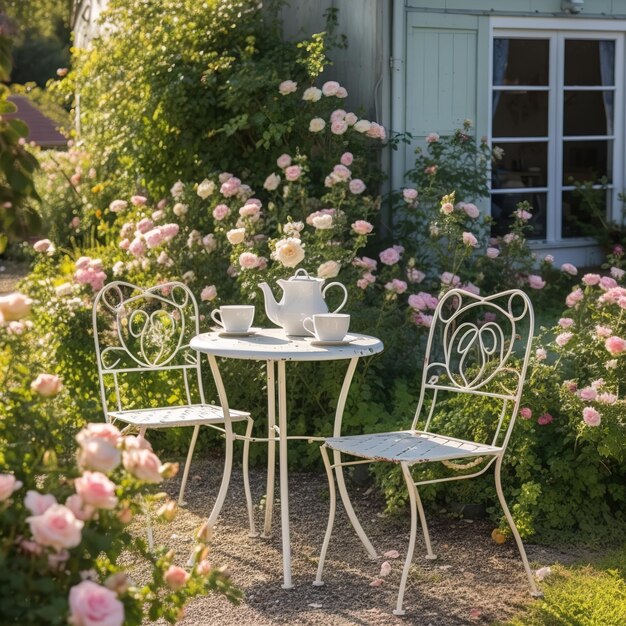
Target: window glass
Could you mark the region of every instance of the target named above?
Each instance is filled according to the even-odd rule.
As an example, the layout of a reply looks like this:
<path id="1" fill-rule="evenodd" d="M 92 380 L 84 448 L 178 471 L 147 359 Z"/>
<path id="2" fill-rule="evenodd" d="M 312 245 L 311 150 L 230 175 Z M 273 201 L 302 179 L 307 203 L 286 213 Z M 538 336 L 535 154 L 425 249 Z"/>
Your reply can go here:
<path id="1" fill-rule="evenodd" d="M 493 92 L 493 118 L 492 131 L 493 137 L 542 137 L 548 135 L 548 91 L 525 91 L 519 91 Z"/>
<path id="2" fill-rule="evenodd" d="M 549 85 L 549 40 L 535 39 L 523 39 L 495 38 L 493 53 L 493 85 L 512 85 L 545 86 Z"/>
<path id="3" fill-rule="evenodd" d="M 562 195 L 562 234 L 563 238 L 593 236 L 606 220 L 607 202 L 607 189 L 598 189 L 581 193 L 575 190 L 564 191 Z"/>
<path id="4" fill-rule="evenodd" d="M 547 194 L 544 192 L 520 193 L 498 192 L 491 195 L 491 214 L 494 220 L 491 231 L 493 236 L 504 236 L 509 232 L 510 226 L 513 221 L 512 215 L 520 202 L 525 201 L 529 202 L 532 207 L 532 212 L 533 216 L 529 223 L 533 229 L 526 234 L 529 239 L 542 239 L 546 238 L 546 206 Z"/>
<path id="5" fill-rule="evenodd" d="M 504 155 L 492 165 L 492 189 L 509 188 L 540 187 L 547 186 L 547 142 L 507 142 L 494 144 L 496 148 Z"/>
<path id="6" fill-rule="evenodd" d="M 564 94 L 564 103 L 563 132 L 564 136 L 589 135 L 603 135 L 612 134 L 613 98 L 613 92 L 605 91 L 575 91 L 567 90 Z"/>
<path id="7" fill-rule="evenodd" d="M 592 141 L 563 141 L 563 172 L 562 185 L 573 185 L 573 180 L 581 182 L 588 181 L 599 182 L 604 177 L 608 182 L 612 182 L 612 164 L 611 159 L 613 142 L 605 140 L 596 140 Z"/>
<path id="8" fill-rule="evenodd" d="M 568 39 L 564 43 L 564 85 L 594 86 L 614 86 L 614 74 L 615 42 L 611 40 Z"/>

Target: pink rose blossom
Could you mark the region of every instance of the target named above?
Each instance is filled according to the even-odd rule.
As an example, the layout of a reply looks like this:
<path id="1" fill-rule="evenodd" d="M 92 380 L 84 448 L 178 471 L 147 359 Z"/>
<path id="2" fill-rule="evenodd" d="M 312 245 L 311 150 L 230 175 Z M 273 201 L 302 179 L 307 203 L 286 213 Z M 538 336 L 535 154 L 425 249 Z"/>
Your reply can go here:
<path id="1" fill-rule="evenodd" d="M 599 274 L 590 273 L 583 275 L 582 282 L 587 286 L 593 286 L 599 284 L 601 277 Z"/>
<path id="2" fill-rule="evenodd" d="M 622 269 L 615 267 L 611 267 L 610 272 L 612 277 L 617 280 L 622 280 L 622 279 L 626 273 L 626 271 Z"/>
<path id="3" fill-rule="evenodd" d="M 143 218 L 137 223 L 136 227 L 139 232 L 143 234 L 144 234 L 153 228 L 154 226 L 153 221 L 148 218 Z"/>
<path id="4" fill-rule="evenodd" d="M 532 274 L 528 276 L 528 283 L 531 288 L 536 289 L 541 289 L 545 286 L 545 282 L 540 276 Z"/>
<path id="5" fill-rule="evenodd" d="M 328 81 L 323 84 L 322 88 L 322 92 L 325 97 L 335 96 L 340 88 L 340 84 L 335 81 Z"/>
<path id="6" fill-rule="evenodd" d="M 143 196 L 139 195 L 133 195 L 131 198 L 131 203 L 135 206 L 142 206 L 146 204 L 147 202 L 147 198 Z"/>
<path id="7" fill-rule="evenodd" d="M 566 301 L 566 305 L 570 308 L 572 308 L 584 298 L 584 293 L 579 287 L 573 291 L 567 296 Z"/>
<path id="8" fill-rule="evenodd" d="M 145 253 L 145 247 L 143 242 L 140 238 L 135 238 L 129 245 L 128 250 L 132 255 L 136 257 L 142 257 Z"/>
<path id="9" fill-rule="evenodd" d="M 562 347 L 566 345 L 572 338 L 574 336 L 572 332 L 563 332 L 565 333 L 561 333 L 555 338 L 555 342 L 556 342 L 558 346 Z"/>
<path id="10" fill-rule="evenodd" d="M 607 338 L 605 342 L 605 347 L 612 355 L 616 355 L 626 351 L 626 341 L 618 336 L 612 336 Z"/>
<path id="11" fill-rule="evenodd" d="M 335 95 L 338 98 L 343 98 L 341 99 L 347 98 L 348 94 L 347 90 L 342 86 L 340 86 L 337 91 Z"/>
<path id="12" fill-rule="evenodd" d="M 126 201 L 118 199 L 111 202 L 109 206 L 110 211 L 117 213 L 121 212 L 127 208 L 128 204 Z"/>
<path id="13" fill-rule="evenodd" d="M 372 224 L 364 220 L 358 220 L 351 225 L 351 226 L 355 233 L 359 235 L 366 235 L 372 232 L 373 228 Z"/>
<path id="14" fill-rule="evenodd" d="M 180 567 L 172 565 L 165 571 L 164 580 L 169 587 L 174 591 L 177 591 L 183 588 L 186 584 L 190 577 L 190 574 Z"/>
<path id="15" fill-rule="evenodd" d="M 331 132 L 336 135 L 341 135 L 345 133 L 348 129 L 348 125 L 345 120 L 337 120 L 331 123 Z"/>
<path id="16" fill-rule="evenodd" d="M 81 432 L 77 437 L 81 448 L 78 455 L 78 462 L 81 467 L 102 472 L 110 472 L 118 466 L 121 460 L 121 453 L 115 446 L 101 438 L 93 437 L 80 437 Z"/>
<path id="17" fill-rule="evenodd" d="M 96 511 L 95 507 L 85 504 L 80 496 L 73 494 L 66 499 L 65 506 L 72 511 L 72 512 L 77 519 L 85 521 L 92 518 Z"/>
<path id="18" fill-rule="evenodd" d="M 441 212 L 447 215 L 449 215 L 454 211 L 454 207 L 451 202 L 446 202 L 441 205 Z"/>
<path id="19" fill-rule="evenodd" d="M 35 380 L 31 384 L 31 389 L 43 397 L 51 397 L 56 395 L 64 388 L 58 376 L 50 374 L 39 374 Z"/>
<path id="20" fill-rule="evenodd" d="M 430 176 L 435 176 L 438 170 L 438 166 L 436 165 L 431 165 L 424 168 L 424 173 Z"/>
<path id="21" fill-rule="evenodd" d="M 440 277 L 441 283 L 444 285 L 450 285 L 454 287 L 458 286 L 460 283 L 460 278 L 456 275 L 455 275 L 450 272 L 443 272 Z"/>
<path id="22" fill-rule="evenodd" d="M 520 416 L 524 419 L 529 419 L 532 417 L 532 413 L 531 409 L 527 407 L 524 407 L 520 409 Z"/>
<path id="23" fill-rule="evenodd" d="M 286 180 L 293 182 L 300 178 L 302 172 L 300 166 L 296 165 L 286 167 L 285 172 L 285 176 Z"/>
<path id="24" fill-rule="evenodd" d="M 414 201 L 418 196 L 418 193 L 416 189 L 410 188 L 406 188 L 402 190 L 403 197 L 405 201 L 410 202 Z"/>
<path id="25" fill-rule="evenodd" d="M 479 215 L 480 213 L 478 208 L 474 204 L 470 203 L 466 203 L 463 205 L 463 209 L 468 216 L 473 219 L 476 219 Z"/>
<path id="26" fill-rule="evenodd" d="M 596 410 L 592 407 L 585 407 L 582 412 L 584 421 L 588 426 L 592 427 L 596 427 L 600 425 L 601 421 L 601 414 Z"/>
<path id="27" fill-rule="evenodd" d="M 144 237 L 147 247 L 151 249 L 156 248 L 164 242 L 164 238 L 160 227 L 152 229 L 145 233 Z"/>
<path id="28" fill-rule="evenodd" d="M 351 172 L 344 164 L 339 164 L 334 166 L 333 171 L 333 175 L 337 178 L 342 181 L 348 180 L 351 176 Z"/>
<path id="29" fill-rule="evenodd" d="M 353 160 L 353 154 L 350 152 L 346 152 L 341 155 L 340 159 L 340 163 L 345 166 L 349 167 L 352 164 Z"/>
<path id="30" fill-rule="evenodd" d="M 480 293 L 480 288 L 470 282 L 469 282 L 459 288 L 463 290 L 474 295 L 479 295 Z M 487 317 L 487 314 L 484 315 Z"/>
<path id="31" fill-rule="evenodd" d="M 462 238 L 463 244 L 469 247 L 475 247 L 479 244 L 475 236 L 470 232 L 464 232 L 462 236 Z"/>
<path id="32" fill-rule="evenodd" d="M 572 318 L 560 318 L 558 322 L 558 325 L 562 328 L 569 328 L 573 326 L 575 322 Z"/>
<path id="33" fill-rule="evenodd" d="M 170 241 L 179 233 L 180 227 L 177 223 L 169 223 L 160 227 L 162 236 L 164 237 L 165 241 Z"/>
<path id="34" fill-rule="evenodd" d="M 493 259 L 497 258 L 500 254 L 500 253 L 499 249 L 492 247 L 488 247 L 486 250 L 486 254 L 488 258 L 492 258 Z"/>
<path id="35" fill-rule="evenodd" d="M 360 258 L 359 257 L 355 257 L 352 263 L 355 267 L 357 267 L 371 271 L 375 271 L 377 268 L 377 261 L 365 256 Z"/>
<path id="36" fill-rule="evenodd" d="M 425 273 L 415 268 L 408 267 L 407 270 L 407 279 L 412 283 L 421 283 L 425 277 Z"/>
<path id="37" fill-rule="evenodd" d="M 520 220 L 524 222 L 528 221 L 532 218 L 532 214 L 529 212 L 522 209 L 516 209 L 518 210 L 514 211 L 514 216 L 518 218 Z"/>
<path id="38" fill-rule="evenodd" d="M 238 261 L 242 269 L 252 269 L 258 267 L 258 257 L 256 254 L 249 252 L 243 252 L 239 257 Z"/>
<path id="39" fill-rule="evenodd" d="M 281 179 L 282 178 L 278 175 L 272 172 L 265 180 L 263 184 L 264 188 L 269 191 L 273 191 L 277 189 L 280 183 Z M 215 209 L 213 213 L 217 220 L 222 218 L 217 218 L 215 214 Z"/>
<path id="40" fill-rule="evenodd" d="M 36 252 L 40 253 L 47 252 L 50 248 L 52 244 L 52 242 L 48 239 L 43 239 L 38 241 L 33 244 L 33 248 Z"/>
<path id="41" fill-rule="evenodd" d="M 591 401 L 595 400 L 598 394 L 597 390 L 592 387 L 585 387 L 578 392 L 579 397 L 583 400 L 587 401 Z"/>
<path id="42" fill-rule="evenodd" d="M 385 284 L 385 289 L 392 292 L 397 294 L 401 294 L 405 292 L 407 288 L 407 283 L 401 280 L 397 279 L 393 279 L 393 280 Z"/>
<path id="43" fill-rule="evenodd" d="M 597 395 L 596 399 L 599 403 L 608 405 L 612 405 L 616 403 L 618 399 L 617 396 L 608 392 L 604 392 Z"/>
<path id="44" fill-rule="evenodd" d="M 608 327 L 600 325 L 596 325 L 595 330 L 597 336 L 600 337 L 607 338 L 605 337 L 610 337 L 613 333 L 612 334 L 612 329 Z"/>
<path id="45" fill-rule="evenodd" d="M 429 329 L 432 325 L 433 319 L 433 315 L 427 315 L 420 312 L 413 315 L 411 319 L 416 325 L 423 326 Z"/>
<path id="46" fill-rule="evenodd" d="M 126 470 L 135 476 L 139 480 L 150 483 L 160 483 L 162 478 L 159 472 L 161 465 L 160 461 L 154 453 L 147 449 L 138 449 L 132 448 L 124 450 L 123 457 L 123 464 Z"/>
<path id="47" fill-rule="evenodd" d="M 7 500 L 12 494 L 15 491 L 22 487 L 23 483 L 16 480 L 14 474 L 0 474 L 0 502 Z"/>
<path id="48" fill-rule="evenodd" d="M 549 413 L 545 413 L 537 419 L 537 423 L 542 426 L 550 424 L 553 420 L 553 416 Z"/>
<path id="49" fill-rule="evenodd" d="M 315 117 L 310 120 L 309 125 L 309 131 L 313 133 L 317 133 L 323 131 L 326 126 L 325 120 L 319 117 Z"/>
<path id="50" fill-rule="evenodd" d="M 220 187 L 220 193 L 225 197 L 231 197 L 237 195 L 241 186 L 241 180 L 233 176 L 227 179 Z"/>
<path id="51" fill-rule="evenodd" d="M 118 598 L 116 593 L 90 580 L 85 580 L 71 588 L 69 595 L 69 607 L 70 611 L 69 622 L 74 626 L 123 626 L 125 619 L 124 605 Z"/>
<path id="52" fill-rule="evenodd" d="M 431 132 L 426 136 L 425 141 L 428 143 L 435 143 L 439 141 L 440 136 L 435 132 Z"/>
<path id="53" fill-rule="evenodd" d="M 395 264 L 399 262 L 400 258 L 400 254 L 392 247 L 384 250 L 379 254 L 379 258 L 382 263 L 390 266 Z"/>
<path id="54" fill-rule="evenodd" d="M 330 121 L 332 122 L 344 120 L 347 113 L 345 110 L 341 109 L 336 109 L 331 113 L 330 117 Z"/>
<path id="55" fill-rule="evenodd" d="M 50 494 L 41 494 L 33 490 L 28 490 L 24 499 L 24 506 L 34 515 L 42 515 L 47 509 L 56 504 L 58 504 L 54 495 Z"/>
<path id="56" fill-rule="evenodd" d="M 285 80 L 280 83 L 278 87 L 279 93 L 284 96 L 294 92 L 297 90 L 297 83 L 291 80 Z"/>
<path id="57" fill-rule="evenodd" d="M 32 302 L 32 300 L 26 296 L 17 292 L 15 292 L 5 296 L 0 296 L 0 320 L 9 321 L 16 321 L 29 315 Z"/>
<path id="58" fill-rule="evenodd" d="M 283 155 L 279 156 L 276 162 L 279 168 L 284 169 L 292 164 L 292 159 L 290 155 L 286 154 L 281 154 Z"/>
<path id="59" fill-rule="evenodd" d="M 227 217 L 230 213 L 230 209 L 227 205 L 223 204 L 219 204 L 214 208 L 212 213 L 214 218 L 219 221 Z"/>
<path id="60" fill-rule="evenodd" d="M 97 472 L 85 471 L 82 476 L 75 480 L 75 488 L 77 493 L 85 504 L 90 505 L 98 509 L 114 509 L 118 500 L 115 494 L 116 485 L 101 472 Z"/>
<path id="61" fill-rule="evenodd" d="M 366 188 L 365 184 L 362 180 L 357 178 L 350 181 L 349 185 L 349 189 L 352 194 L 358 195 L 364 192 Z"/>
<path id="62" fill-rule="evenodd" d="M 438 299 L 430 294 L 426 292 L 420 292 L 417 294 L 413 294 L 408 297 L 408 302 L 409 306 L 417 311 L 433 310 L 437 307 L 438 303 Z"/>
<path id="63" fill-rule="evenodd" d="M 573 264 L 569 263 L 565 263 L 561 265 L 561 271 L 570 275 L 575 276 L 579 273 L 577 269 Z"/>
<path id="64" fill-rule="evenodd" d="M 615 279 L 611 277 L 605 276 L 603 277 L 602 277 L 599 284 L 602 289 L 607 290 L 612 289 L 618 287 L 618 285 Z"/>
<path id="65" fill-rule="evenodd" d="M 48 508 L 40 515 L 31 516 L 26 519 L 34 539 L 40 545 L 53 548 L 57 551 L 78 546 L 82 538 L 81 532 L 84 525 L 83 521 L 77 519 L 68 507 L 58 504 L 54 504 Z"/>

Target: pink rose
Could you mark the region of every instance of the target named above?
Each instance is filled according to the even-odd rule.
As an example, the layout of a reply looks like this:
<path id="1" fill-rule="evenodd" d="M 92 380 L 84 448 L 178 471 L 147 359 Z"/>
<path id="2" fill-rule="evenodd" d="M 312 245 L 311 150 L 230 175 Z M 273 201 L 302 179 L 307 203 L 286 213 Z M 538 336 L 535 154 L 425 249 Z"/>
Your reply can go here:
<path id="1" fill-rule="evenodd" d="M 556 342 L 558 346 L 562 347 L 566 345 L 572 338 L 574 333 L 570 332 L 563 332 L 565 333 L 561 333 L 555 338 L 555 342 Z"/>
<path id="2" fill-rule="evenodd" d="M 164 580 L 169 587 L 174 591 L 177 591 L 183 588 L 186 584 L 190 577 L 190 574 L 180 567 L 173 565 L 171 565 L 166 571 L 164 575 Z"/>
<path id="3" fill-rule="evenodd" d="M 340 86 L 337 91 L 335 95 L 336 97 L 341 98 L 347 98 L 348 94 L 347 90 L 342 86 Z"/>
<path id="4" fill-rule="evenodd" d="M 223 204 L 219 204 L 214 208 L 212 213 L 214 218 L 219 221 L 227 217 L 230 213 L 230 209 L 227 205 Z"/>
<path id="5" fill-rule="evenodd" d="M 582 281 L 586 286 L 593 286 L 599 284 L 601 277 L 599 274 L 588 273 L 583 276 Z"/>
<path id="6" fill-rule="evenodd" d="M 160 461 L 154 453 L 147 449 L 136 449 L 132 448 L 124 450 L 123 457 L 123 464 L 126 470 L 132 474 L 139 480 L 150 483 L 159 483 L 163 480 L 159 472 L 161 465 Z"/>
<path id="7" fill-rule="evenodd" d="M 301 168 L 297 165 L 286 167 L 285 172 L 285 179 L 292 182 L 298 180 L 301 174 Z"/>
<path id="8" fill-rule="evenodd" d="M 16 480 L 14 474 L 0 474 L 0 502 L 7 500 L 12 494 L 15 491 L 22 487 L 23 483 Z"/>
<path id="9" fill-rule="evenodd" d="M 267 191 L 273 191 L 277 189 L 280 183 L 281 179 L 279 175 L 272 173 L 265 180 L 263 186 Z M 215 217 L 215 210 L 214 215 Z"/>
<path id="10" fill-rule="evenodd" d="M 425 277 L 425 273 L 415 268 L 407 268 L 407 279 L 412 283 L 421 283 Z"/>
<path id="11" fill-rule="evenodd" d="M 49 508 L 58 503 L 53 494 L 41 494 L 33 490 L 28 490 L 25 498 L 24 499 L 24 506 L 34 515 L 41 515 Z"/>
<path id="12" fill-rule="evenodd" d="M 533 215 L 529 212 L 522 209 L 518 209 L 513 213 L 515 217 L 516 217 L 521 221 L 525 222 L 531 219 Z"/>
<path id="13" fill-rule="evenodd" d="M 76 494 L 73 494 L 66 499 L 65 505 L 74 515 L 77 519 L 85 521 L 91 519 L 96 511 L 95 507 L 85 504 L 80 496 Z"/>
<path id="14" fill-rule="evenodd" d="M 428 143 L 435 143 L 439 141 L 440 136 L 435 132 L 431 132 L 426 136 L 425 141 Z"/>
<path id="15" fill-rule="evenodd" d="M 129 249 L 131 241 L 127 238 L 125 238 L 121 240 L 119 244 L 119 248 L 126 251 L 127 250 Z"/>
<path id="16" fill-rule="evenodd" d="M 463 244 L 469 247 L 475 247 L 479 244 L 476 238 L 472 233 L 468 232 L 464 232 L 462 236 L 462 238 Z"/>
<path id="17" fill-rule="evenodd" d="M 615 279 L 611 277 L 605 276 L 603 276 L 600 280 L 599 284 L 602 289 L 607 290 L 612 289 L 618 287 L 618 285 Z"/>
<path id="18" fill-rule="evenodd" d="M 584 294 L 580 288 L 573 291 L 567 296 L 566 301 L 566 305 L 570 308 L 572 308 L 579 302 L 584 298 Z"/>
<path id="19" fill-rule="evenodd" d="M 348 129 L 348 125 L 345 120 L 338 120 L 331 123 L 331 132 L 336 135 L 341 135 L 345 133 Z"/>
<path id="20" fill-rule="evenodd" d="M 160 227 L 157 227 L 145 233 L 145 242 L 148 248 L 152 249 L 161 245 L 164 241 L 163 233 Z"/>
<path id="21" fill-rule="evenodd" d="M 475 295 L 479 295 L 480 293 L 480 288 L 470 282 L 469 282 L 459 288 L 467 292 Z M 487 312 L 485 315 L 486 319 L 487 317 Z"/>
<path id="22" fill-rule="evenodd" d="M 126 209 L 128 205 L 126 201 L 117 199 L 111 202 L 109 206 L 110 211 L 115 212 L 113 213 L 118 213 Z"/>
<path id="23" fill-rule="evenodd" d="M 322 91 L 323 95 L 327 97 L 336 95 L 340 88 L 340 84 L 335 81 L 326 81 L 322 87 Z"/>
<path id="24" fill-rule="evenodd" d="M 493 258 L 491 259 L 497 258 L 500 254 L 500 253 L 499 249 L 492 247 L 488 247 L 486 250 L 486 254 L 488 258 Z"/>
<path id="25" fill-rule="evenodd" d="M 561 271 L 570 275 L 575 276 L 579 273 L 577 269 L 573 264 L 569 263 L 565 263 L 561 265 Z"/>
<path id="26" fill-rule="evenodd" d="M 286 154 L 281 154 L 283 155 L 279 156 L 276 162 L 279 168 L 284 169 L 291 165 L 292 161 L 292 159 L 290 155 Z"/>
<path id="27" fill-rule="evenodd" d="M 540 425 L 546 425 L 550 424 L 553 420 L 553 418 L 549 413 L 545 413 L 537 419 L 537 423 Z"/>
<path id="28" fill-rule="evenodd" d="M 524 407 L 520 409 L 520 416 L 524 419 L 529 419 L 532 417 L 532 413 L 531 409 L 527 407 Z"/>
<path id="29" fill-rule="evenodd" d="M 344 120 L 347 114 L 346 110 L 340 109 L 336 109 L 331 113 L 330 117 L 330 121 L 332 122 Z"/>
<path id="30" fill-rule="evenodd" d="M 455 275 L 450 272 L 443 272 L 440 277 L 441 283 L 445 285 L 450 285 L 454 287 L 458 286 L 460 283 L 460 278 L 456 275 Z"/>
<path id="31" fill-rule="evenodd" d="M 372 224 L 364 220 L 358 220 L 351 225 L 351 226 L 354 231 L 359 235 L 366 235 L 372 232 L 373 228 Z"/>
<path id="32" fill-rule="evenodd" d="M 78 462 L 81 467 L 104 472 L 109 472 L 116 468 L 121 462 L 121 451 L 103 439 L 86 437 L 80 443 L 81 448 L 78 454 Z"/>
<path id="33" fill-rule="evenodd" d="M 463 205 L 463 209 L 468 216 L 473 219 L 476 219 L 479 215 L 480 213 L 478 208 L 474 204 L 470 203 L 466 203 Z"/>
<path id="34" fill-rule="evenodd" d="M 394 293 L 400 294 L 404 293 L 407 289 L 407 283 L 401 280 L 397 279 L 393 279 L 393 280 L 385 284 L 385 289 Z"/>
<path id="35" fill-rule="evenodd" d="M 285 80 L 280 83 L 278 89 L 281 95 L 287 95 L 296 91 L 297 89 L 297 83 L 291 80 Z"/>
<path id="36" fill-rule="evenodd" d="M 617 280 L 621 280 L 624 276 L 626 273 L 626 271 L 622 269 L 615 267 L 611 267 L 610 272 L 612 277 Z"/>
<path id="37" fill-rule="evenodd" d="M 350 180 L 349 187 L 350 192 L 356 195 L 363 193 L 365 191 L 366 187 L 365 183 L 361 179 L 357 179 Z"/>
<path id="38" fill-rule="evenodd" d="M 612 329 L 608 327 L 600 325 L 596 325 L 595 330 L 598 337 L 605 337 L 603 338 L 610 337 L 612 334 Z"/>
<path id="39" fill-rule="evenodd" d="M 35 380 L 31 384 L 31 389 L 44 397 L 51 397 L 58 394 L 63 388 L 63 386 L 60 380 L 56 375 L 48 374 L 39 374 Z"/>
<path id="40" fill-rule="evenodd" d="M 451 202 L 446 202 L 441 205 L 441 212 L 447 215 L 449 215 L 454 211 L 454 207 Z"/>
<path id="41" fill-rule="evenodd" d="M 591 401 L 595 400 L 598 394 L 597 390 L 593 387 L 585 387 L 578 392 L 580 399 L 587 401 Z"/>
<path id="42" fill-rule="evenodd" d="M 575 322 L 572 318 L 560 318 L 558 322 L 558 325 L 562 328 L 569 328 L 573 326 Z"/>
<path id="43" fill-rule="evenodd" d="M 346 166 L 342 164 L 334 165 L 333 171 L 333 175 L 338 179 L 342 181 L 348 180 L 351 175 L 351 171 Z"/>
<path id="44" fill-rule="evenodd" d="M 106 423 L 90 423 L 78 433 L 76 437 L 77 441 L 80 443 L 87 438 L 99 438 L 109 443 L 114 446 L 117 446 L 121 440 L 121 434 L 118 428 L 112 424 Z"/>
<path id="45" fill-rule="evenodd" d="M 225 197 L 231 197 L 237 195 L 241 186 L 241 180 L 233 176 L 223 182 L 220 188 L 220 193 Z"/>
<path id="46" fill-rule="evenodd" d="M 137 223 L 136 227 L 139 232 L 143 234 L 147 233 L 150 230 L 154 227 L 154 225 L 151 219 L 147 218 L 143 218 Z"/>
<path id="47" fill-rule="evenodd" d="M 42 253 L 48 251 L 52 244 L 52 242 L 48 239 L 43 239 L 38 241 L 33 244 L 33 249 L 37 252 Z"/>
<path id="48" fill-rule="evenodd" d="M 85 471 L 82 476 L 75 480 L 75 488 L 77 493 L 85 504 L 90 505 L 99 509 L 113 509 L 117 504 L 118 500 L 115 494 L 116 485 L 102 473 L 98 472 Z"/>
<path id="49" fill-rule="evenodd" d="M 583 410 L 583 419 L 586 424 L 591 427 L 596 427 L 600 425 L 601 421 L 601 415 L 598 411 L 591 407 L 585 407 Z"/>
<path id="50" fill-rule="evenodd" d="M 249 252 L 245 252 L 240 255 L 238 260 L 242 269 L 255 269 L 258 265 L 258 257 L 256 254 Z"/>
<path id="51" fill-rule="evenodd" d="M 165 241 L 170 241 L 179 233 L 180 227 L 177 223 L 169 223 L 160 227 L 162 236 L 164 237 Z"/>
<path id="52" fill-rule="evenodd" d="M 65 548 L 72 548 L 78 546 L 82 540 L 81 533 L 84 523 L 76 518 L 70 509 L 60 504 L 55 504 L 50 507 L 41 515 L 29 516 L 26 520 L 30 527 L 31 532 L 35 541 L 42 546 L 47 546 L 59 551 Z"/>
<path id="53" fill-rule="evenodd" d="M 545 285 L 545 281 L 539 276 L 530 274 L 532 275 L 528 275 L 528 283 L 531 288 L 536 289 L 541 289 L 546 286 Z"/>
<path id="54" fill-rule="evenodd" d="M 403 197 L 405 201 L 410 202 L 411 202 L 417 198 L 418 194 L 417 190 L 412 188 L 406 188 L 402 190 Z"/>
<path id="55" fill-rule="evenodd" d="M 124 605 L 118 598 L 116 593 L 90 580 L 86 580 L 70 588 L 69 599 L 70 616 L 68 621 L 74 626 L 122 626 L 125 619 Z"/>
<path id="56" fill-rule="evenodd" d="M 132 255 L 136 257 L 140 257 L 144 255 L 145 251 L 145 247 L 142 240 L 136 237 L 129 245 L 128 250 Z"/>
<path id="57" fill-rule="evenodd" d="M 143 196 L 139 195 L 133 195 L 131 198 L 131 203 L 135 206 L 142 206 L 146 204 L 147 202 L 147 198 Z"/>
<path id="58" fill-rule="evenodd" d="M 419 326 L 423 326 L 429 329 L 432 325 L 433 319 L 433 315 L 427 315 L 420 312 L 415 314 L 412 318 L 413 323 Z"/>
<path id="59" fill-rule="evenodd" d="M 371 271 L 375 271 L 377 268 L 377 261 L 365 256 L 361 258 L 357 257 L 356 256 L 353 260 L 352 264 L 357 267 Z"/>
<path id="60" fill-rule="evenodd" d="M 340 163 L 345 166 L 349 166 L 348 167 L 352 164 L 353 160 L 353 154 L 349 152 L 346 152 L 341 155 L 340 159 Z"/>
<path id="61" fill-rule="evenodd" d="M 607 338 L 605 342 L 605 347 L 612 355 L 616 355 L 626 351 L 626 341 L 618 336 L 612 336 Z"/>
<path id="62" fill-rule="evenodd" d="M 379 254 L 379 258 L 382 263 L 390 266 L 395 264 L 399 262 L 400 258 L 400 253 L 392 247 L 384 250 Z"/>
<path id="63" fill-rule="evenodd" d="M 212 301 L 217 295 L 217 290 L 215 285 L 211 285 L 205 287 L 202 291 L 200 296 L 202 301 Z"/>
<path id="64" fill-rule="evenodd" d="M 16 321 L 28 315 L 30 311 L 32 300 L 20 293 L 15 292 L 5 296 L 0 296 L 0 320 L 4 318 L 4 321 Z"/>

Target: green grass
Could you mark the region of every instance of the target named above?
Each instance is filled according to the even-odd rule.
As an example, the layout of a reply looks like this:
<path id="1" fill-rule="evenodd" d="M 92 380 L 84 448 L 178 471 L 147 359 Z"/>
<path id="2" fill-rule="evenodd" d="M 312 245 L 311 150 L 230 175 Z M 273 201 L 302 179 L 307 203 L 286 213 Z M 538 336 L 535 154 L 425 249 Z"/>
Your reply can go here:
<path id="1" fill-rule="evenodd" d="M 541 584 L 545 597 L 528 605 L 522 613 L 502 626 L 626 626 L 626 545 L 623 548 L 592 564 L 570 567 L 552 566 L 552 575 L 545 579 Z"/>

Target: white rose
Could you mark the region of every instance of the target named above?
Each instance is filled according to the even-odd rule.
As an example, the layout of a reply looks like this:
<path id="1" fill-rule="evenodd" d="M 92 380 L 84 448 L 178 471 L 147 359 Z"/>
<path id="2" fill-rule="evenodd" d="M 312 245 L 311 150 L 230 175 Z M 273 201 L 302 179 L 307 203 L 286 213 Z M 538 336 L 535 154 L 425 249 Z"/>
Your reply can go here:
<path id="1" fill-rule="evenodd" d="M 320 100 L 322 95 L 322 91 L 316 87 L 310 87 L 304 91 L 302 98 L 303 100 L 312 102 L 316 102 Z"/>
<path id="2" fill-rule="evenodd" d="M 71 295 L 73 287 L 71 283 L 67 282 L 56 287 L 55 292 L 58 297 L 63 297 Z"/>
<path id="3" fill-rule="evenodd" d="M 338 262 L 330 260 L 320 265 L 317 270 L 317 277 L 324 279 L 333 278 L 337 276 L 340 270 L 341 266 Z"/>
<path id="4" fill-rule="evenodd" d="M 372 124 L 368 121 L 363 119 L 364 120 L 360 120 L 354 124 L 354 128 L 357 132 L 364 133 L 365 133 L 370 130 Z"/>
<path id="5" fill-rule="evenodd" d="M 281 178 L 278 174 L 272 173 L 266 179 L 263 185 L 264 188 L 269 191 L 273 191 L 277 189 L 278 185 L 280 184 Z"/>
<path id="6" fill-rule="evenodd" d="M 273 257 L 286 267 L 294 267 L 300 263 L 304 258 L 305 255 L 300 240 L 295 238 L 287 238 L 277 242 Z"/>
<path id="7" fill-rule="evenodd" d="M 317 216 L 312 219 L 312 224 L 315 228 L 320 229 L 329 229 L 333 227 L 333 216 L 326 214 Z"/>
<path id="8" fill-rule="evenodd" d="M 187 205 L 180 203 L 176 203 L 173 208 L 173 211 L 176 216 L 181 217 L 181 216 L 186 214 L 188 210 L 188 209 Z"/>
<path id="9" fill-rule="evenodd" d="M 235 245 L 243 242 L 245 238 L 245 232 L 246 234 L 245 228 L 239 228 L 235 229 L 232 229 L 227 232 L 226 236 L 229 242 L 233 245 Z"/>
<path id="10" fill-rule="evenodd" d="M 197 190 L 197 194 L 200 198 L 205 199 L 209 196 L 213 194 L 215 190 L 215 184 L 211 181 L 205 178 L 198 186 Z"/>
<path id="11" fill-rule="evenodd" d="M 318 132 L 322 131 L 325 127 L 327 123 L 321 118 L 317 117 L 310 120 L 309 131 L 312 132 Z"/>

